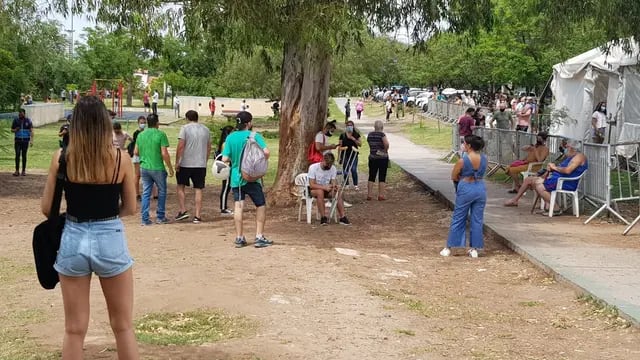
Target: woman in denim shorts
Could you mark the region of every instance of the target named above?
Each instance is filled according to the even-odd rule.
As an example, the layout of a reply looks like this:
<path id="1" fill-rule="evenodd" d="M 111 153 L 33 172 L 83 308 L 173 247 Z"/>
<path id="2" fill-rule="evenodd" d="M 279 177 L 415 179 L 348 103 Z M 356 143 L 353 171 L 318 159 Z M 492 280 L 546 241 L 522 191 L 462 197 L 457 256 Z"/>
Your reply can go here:
<path id="1" fill-rule="evenodd" d="M 122 223 L 120 217 L 134 214 L 136 207 L 135 179 L 131 160 L 127 153 L 112 146 L 112 124 L 105 105 L 94 95 L 80 98 L 75 108 L 69 132 L 69 143 L 65 155 L 67 166 L 64 190 L 67 207 L 67 215 L 60 246 L 54 267 L 59 274 L 65 312 L 65 329 L 62 353 L 63 359 L 81 359 L 83 355 L 83 345 L 90 318 L 90 283 L 93 272 L 98 276 L 106 300 L 111 326 L 116 338 L 118 359 L 139 359 L 138 351 L 132 323 L 133 293 L 132 259 L 129 253 Z M 41 204 L 43 213 L 47 216 L 51 205 L 61 151 L 57 151 L 53 157 Z"/>

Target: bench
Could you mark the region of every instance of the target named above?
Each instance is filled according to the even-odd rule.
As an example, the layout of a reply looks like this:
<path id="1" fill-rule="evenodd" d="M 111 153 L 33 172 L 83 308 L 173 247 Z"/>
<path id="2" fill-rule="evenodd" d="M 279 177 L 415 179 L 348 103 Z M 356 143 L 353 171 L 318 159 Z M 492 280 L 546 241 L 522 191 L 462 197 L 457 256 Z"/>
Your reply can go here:
<path id="1" fill-rule="evenodd" d="M 232 121 L 235 120 L 236 116 L 240 111 L 241 110 L 222 110 L 221 115 L 227 118 L 228 121 Z"/>

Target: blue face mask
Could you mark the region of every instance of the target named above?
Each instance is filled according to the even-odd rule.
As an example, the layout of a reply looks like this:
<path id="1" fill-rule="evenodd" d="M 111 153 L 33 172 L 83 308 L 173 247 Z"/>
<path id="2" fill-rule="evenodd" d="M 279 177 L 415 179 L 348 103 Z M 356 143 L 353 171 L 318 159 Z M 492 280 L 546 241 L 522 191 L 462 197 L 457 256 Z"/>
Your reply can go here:
<path id="1" fill-rule="evenodd" d="M 353 132 L 354 128 L 353 126 L 347 126 L 346 129 L 347 132 Z"/>
<path id="2" fill-rule="evenodd" d="M 139 124 L 139 128 L 141 129 L 145 129 L 146 125 L 145 123 L 141 123 L 143 124 Z"/>

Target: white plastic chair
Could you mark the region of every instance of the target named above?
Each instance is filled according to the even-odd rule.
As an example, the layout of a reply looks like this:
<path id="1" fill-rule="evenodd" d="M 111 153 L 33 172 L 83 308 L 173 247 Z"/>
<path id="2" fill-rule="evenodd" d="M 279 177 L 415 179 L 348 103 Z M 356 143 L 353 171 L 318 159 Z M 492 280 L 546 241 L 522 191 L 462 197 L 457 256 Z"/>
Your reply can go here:
<path id="1" fill-rule="evenodd" d="M 557 181 L 556 190 L 551 192 L 548 217 L 553 217 L 553 212 L 554 204 L 556 203 L 557 195 L 561 193 L 561 208 L 566 210 L 567 206 L 567 195 L 572 195 L 573 214 L 577 217 L 579 217 L 579 197 L 578 190 L 580 186 L 581 181 L 586 172 L 585 170 L 580 176 L 576 177 L 560 177 Z M 567 181 L 577 181 L 576 190 L 572 191 L 568 190 L 562 190 L 563 183 Z M 541 200 L 540 205 L 541 210 L 544 210 L 545 201 Z M 535 208 L 535 202 L 534 205 Z"/>
<path id="2" fill-rule="evenodd" d="M 520 173 L 523 177 L 523 179 L 525 179 L 530 176 L 536 175 L 536 174 L 539 170 L 543 168 L 544 164 L 544 162 L 530 162 L 529 164 L 528 162 L 528 166 L 527 170 Z"/>
<path id="3" fill-rule="evenodd" d="M 307 173 L 301 173 L 296 176 L 294 180 L 294 184 L 298 189 L 297 195 L 299 204 L 298 221 L 302 220 L 301 219 L 302 211 L 302 202 L 305 202 L 307 221 L 308 224 L 311 224 L 311 220 L 312 214 L 314 207 L 314 202 L 318 201 L 312 196 L 309 190 L 309 182 Z M 320 220 L 320 214 L 316 209 L 316 220 Z M 337 224 L 338 221 L 337 211 L 334 215 L 334 219 Z M 330 205 L 331 201 L 326 202 L 327 212 Z"/>
<path id="4" fill-rule="evenodd" d="M 298 200 L 299 204 L 298 221 L 302 220 L 301 219 L 303 203 L 304 202 L 306 207 L 306 211 L 307 223 L 311 225 L 311 218 L 313 210 L 313 205 L 315 201 L 315 197 L 314 199 L 309 192 L 309 182 L 307 173 L 301 173 L 296 176 L 294 182 L 295 186 L 298 188 Z M 318 219 L 319 215 L 316 210 L 316 219 Z"/>

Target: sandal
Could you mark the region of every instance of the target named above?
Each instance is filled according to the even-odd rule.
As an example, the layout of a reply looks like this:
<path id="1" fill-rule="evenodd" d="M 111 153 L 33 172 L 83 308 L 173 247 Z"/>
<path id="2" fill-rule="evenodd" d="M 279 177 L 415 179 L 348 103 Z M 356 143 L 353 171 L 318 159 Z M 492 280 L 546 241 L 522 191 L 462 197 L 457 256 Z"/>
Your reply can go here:
<path id="1" fill-rule="evenodd" d="M 367 196 L 366 200 L 368 201 L 372 200 L 372 197 L 371 196 Z"/>
<path id="2" fill-rule="evenodd" d="M 384 201 L 387 199 L 383 196 L 378 196 L 378 200 L 380 201 Z"/>
<path id="3" fill-rule="evenodd" d="M 508 193 L 513 194 L 517 194 L 518 191 L 514 189 L 512 189 L 508 191 Z"/>
<path id="4" fill-rule="evenodd" d="M 519 203 L 515 202 L 508 201 L 503 204 L 506 207 L 517 207 Z"/>

